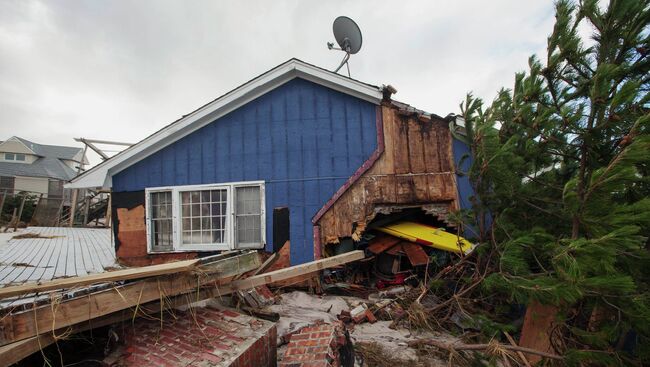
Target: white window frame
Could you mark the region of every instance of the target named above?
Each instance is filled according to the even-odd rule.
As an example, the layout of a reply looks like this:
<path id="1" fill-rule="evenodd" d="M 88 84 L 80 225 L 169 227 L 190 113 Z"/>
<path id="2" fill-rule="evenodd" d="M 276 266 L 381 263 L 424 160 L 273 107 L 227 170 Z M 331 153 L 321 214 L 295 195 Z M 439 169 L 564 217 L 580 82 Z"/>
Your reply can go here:
<path id="1" fill-rule="evenodd" d="M 145 189 L 145 214 L 147 242 L 147 252 L 151 254 L 177 252 L 217 251 L 235 249 L 236 228 L 235 207 L 235 188 L 240 187 L 260 186 L 260 211 L 261 243 L 259 247 L 263 248 L 266 244 L 265 196 L 265 186 L 264 181 L 242 181 L 240 182 L 235 182 L 195 185 L 171 186 L 148 188 Z M 180 196 L 181 192 L 204 190 L 218 190 L 221 189 L 226 189 L 227 201 L 226 209 L 227 213 L 226 222 L 225 243 L 217 244 L 182 244 L 181 218 L 181 201 Z M 154 251 L 152 240 L 152 223 L 150 215 L 150 194 L 156 192 L 166 192 L 172 192 L 172 226 L 173 250 L 161 251 Z"/>

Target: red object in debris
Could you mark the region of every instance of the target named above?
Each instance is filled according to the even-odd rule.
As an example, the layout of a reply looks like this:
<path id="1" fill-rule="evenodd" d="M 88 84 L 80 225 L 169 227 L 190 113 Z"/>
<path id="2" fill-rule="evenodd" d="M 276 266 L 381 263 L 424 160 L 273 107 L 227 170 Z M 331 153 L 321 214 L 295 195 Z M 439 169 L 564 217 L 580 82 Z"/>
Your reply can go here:
<path id="1" fill-rule="evenodd" d="M 372 324 L 376 322 L 377 320 L 373 313 L 368 309 L 367 308 L 365 315 L 368 322 Z"/>
<path id="2" fill-rule="evenodd" d="M 408 275 L 409 274 L 403 273 L 398 273 L 392 278 L 394 279 L 388 280 L 378 279 L 376 285 L 377 289 L 381 289 L 395 285 L 403 285 Z"/>

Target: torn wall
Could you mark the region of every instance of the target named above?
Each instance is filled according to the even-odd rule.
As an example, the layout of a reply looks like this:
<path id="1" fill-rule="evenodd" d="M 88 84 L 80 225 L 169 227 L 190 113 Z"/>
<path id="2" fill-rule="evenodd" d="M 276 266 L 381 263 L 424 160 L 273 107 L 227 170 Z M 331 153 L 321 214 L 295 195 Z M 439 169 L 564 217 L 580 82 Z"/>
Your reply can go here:
<path id="1" fill-rule="evenodd" d="M 431 208 L 430 212 L 435 213 L 439 219 L 444 220 L 447 213 L 458 209 L 458 196 L 452 148 L 452 138 L 447 121 L 436 116 L 427 117 L 407 110 L 394 104 L 384 103 L 381 109 L 384 149 L 368 170 L 361 174 L 343 194 L 320 215 L 315 217 L 315 225 L 319 226 L 321 244 L 338 243 L 340 238 L 353 236 L 361 233 L 378 212 L 398 210 L 402 207 L 421 207 L 426 211 Z"/>

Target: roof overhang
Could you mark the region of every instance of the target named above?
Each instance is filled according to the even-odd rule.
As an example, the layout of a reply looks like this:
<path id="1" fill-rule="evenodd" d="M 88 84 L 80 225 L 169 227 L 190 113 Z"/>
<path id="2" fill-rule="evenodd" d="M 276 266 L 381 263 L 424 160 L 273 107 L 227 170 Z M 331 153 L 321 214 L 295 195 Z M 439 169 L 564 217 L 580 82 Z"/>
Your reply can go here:
<path id="1" fill-rule="evenodd" d="M 260 96 L 296 78 L 301 78 L 375 104 L 380 104 L 382 97 L 382 91 L 380 87 L 370 85 L 326 70 L 296 59 L 292 59 L 257 77 L 176 121 L 134 145 L 71 180 L 65 187 L 70 188 L 102 188 L 106 189 L 112 187 L 112 176 L 169 145 L 181 138 L 188 135 Z"/>

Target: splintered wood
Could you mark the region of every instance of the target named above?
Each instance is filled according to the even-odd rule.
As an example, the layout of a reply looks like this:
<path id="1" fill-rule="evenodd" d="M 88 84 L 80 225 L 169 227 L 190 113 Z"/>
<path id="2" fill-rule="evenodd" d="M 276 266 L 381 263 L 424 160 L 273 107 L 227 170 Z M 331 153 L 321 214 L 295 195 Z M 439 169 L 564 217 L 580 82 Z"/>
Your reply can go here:
<path id="1" fill-rule="evenodd" d="M 218 283 L 220 279 L 224 279 L 251 271 L 259 267 L 261 263 L 259 256 L 255 251 L 240 255 L 227 257 L 202 266 L 195 274 L 181 273 L 160 276 L 89 294 L 85 296 L 63 301 L 53 298 L 49 304 L 26 311 L 7 315 L 0 319 L 0 345 L 24 339 L 42 333 L 52 331 L 109 314 L 113 312 L 143 304 L 154 300 L 158 300 L 192 291 L 199 286 Z M 210 274 L 219 274 L 213 277 L 201 273 Z"/>
<path id="2" fill-rule="evenodd" d="M 0 321 L 0 346 L 34 337 L 40 334 L 55 333 L 59 330 L 91 320 L 96 320 L 119 311 L 135 308 L 135 312 L 147 302 L 160 301 L 164 304 L 171 304 L 170 297 L 179 296 L 174 299 L 182 304 L 183 300 L 180 295 L 188 295 L 186 302 L 228 294 L 238 290 L 243 290 L 315 273 L 323 269 L 344 264 L 364 258 L 364 251 L 353 251 L 344 254 L 233 281 L 233 277 L 250 272 L 260 267 L 261 262 L 256 251 L 240 254 L 233 253 L 216 256 L 214 261 L 199 264 L 193 273 L 185 272 L 158 276 L 89 294 L 85 296 L 62 301 L 53 299 L 53 303 L 22 312 L 5 315 Z M 24 344 L 16 344 L 17 350 L 25 350 Z M 11 353 L 12 348 L 1 348 L 7 353 Z M 6 357 L 0 352 L 0 360 Z"/>
<path id="3" fill-rule="evenodd" d="M 363 231 L 365 225 L 375 216 L 377 207 L 441 203 L 447 213 L 458 208 L 458 203 L 452 149 L 452 137 L 446 121 L 435 117 L 430 120 L 416 116 L 406 116 L 395 107 L 382 106 L 381 111 L 383 118 L 384 150 L 372 167 L 361 176 L 322 216 L 317 223 L 321 229 L 321 240 L 322 244 L 337 243 L 340 237 L 353 237 L 353 227 Z"/>

